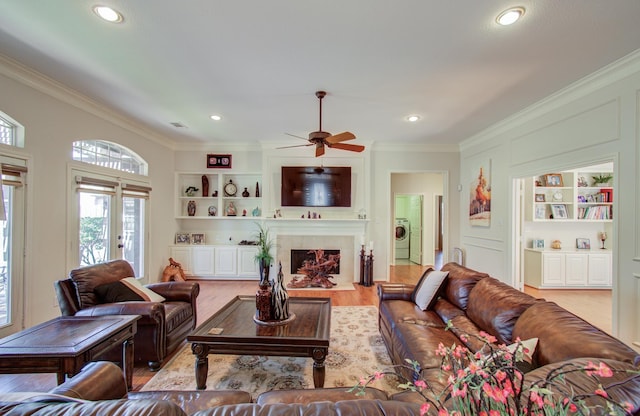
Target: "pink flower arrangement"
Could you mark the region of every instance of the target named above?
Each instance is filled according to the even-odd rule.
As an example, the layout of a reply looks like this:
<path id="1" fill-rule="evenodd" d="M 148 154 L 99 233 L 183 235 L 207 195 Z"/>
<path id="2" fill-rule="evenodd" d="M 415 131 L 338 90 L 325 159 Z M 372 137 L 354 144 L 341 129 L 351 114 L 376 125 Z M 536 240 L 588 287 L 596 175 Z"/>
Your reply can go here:
<path id="1" fill-rule="evenodd" d="M 481 332 L 478 336 L 464 333 L 461 338 L 477 337 L 486 345 L 480 352 L 474 353 L 462 345 L 444 346 L 441 342 L 435 353 L 442 357 L 441 370 L 449 374 L 446 388 L 438 393 L 425 381 L 420 378 L 421 368 L 417 362 L 407 359 L 407 364 L 402 366 L 411 370 L 414 375 L 414 380 L 408 381 L 394 371 L 397 367 L 362 378 L 358 384 L 349 390 L 364 395 L 364 390 L 369 384 L 386 376 L 393 376 L 400 380 L 398 388 L 415 392 L 420 395 L 425 402 L 421 405 L 420 414 L 435 414 L 439 416 L 468 415 L 491 416 L 511 415 L 515 416 L 544 415 L 588 415 L 595 408 L 586 404 L 585 399 L 592 397 L 599 397 L 602 404 L 597 406 L 605 413 L 611 415 L 621 415 L 630 414 L 632 407 L 630 403 L 618 403 L 610 399 L 604 387 L 600 385 L 592 394 L 577 394 L 563 383 L 565 376 L 570 373 L 579 372 L 603 378 L 612 377 L 614 372 L 606 364 L 588 362 L 585 367 L 569 363 L 550 371 L 545 379 L 525 385 L 525 373 L 521 371 L 518 364 L 524 361 L 525 353 L 529 353 L 520 340 L 516 340 L 515 349 L 502 345 L 496 346 L 496 338 L 489 334 Z M 446 326 L 449 331 L 452 327 L 450 321 Z"/>

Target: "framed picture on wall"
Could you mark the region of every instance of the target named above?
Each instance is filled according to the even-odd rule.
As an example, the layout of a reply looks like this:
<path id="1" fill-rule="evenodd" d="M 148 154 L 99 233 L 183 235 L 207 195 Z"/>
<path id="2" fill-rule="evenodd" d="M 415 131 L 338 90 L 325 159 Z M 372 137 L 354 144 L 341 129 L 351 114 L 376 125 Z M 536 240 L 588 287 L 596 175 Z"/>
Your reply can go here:
<path id="1" fill-rule="evenodd" d="M 232 168 L 232 154 L 207 154 L 207 168 Z"/>

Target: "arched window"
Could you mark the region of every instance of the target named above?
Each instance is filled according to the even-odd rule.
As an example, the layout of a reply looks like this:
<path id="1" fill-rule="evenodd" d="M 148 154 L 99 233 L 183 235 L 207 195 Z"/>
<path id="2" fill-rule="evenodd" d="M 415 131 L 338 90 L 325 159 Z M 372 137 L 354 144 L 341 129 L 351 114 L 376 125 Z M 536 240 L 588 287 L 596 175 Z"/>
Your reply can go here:
<path id="1" fill-rule="evenodd" d="M 73 143 L 73 160 L 79 161 L 109 168 L 141 175 L 148 175 L 148 165 L 145 160 L 132 151 L 115 143 L 101 140 L 84 140 L 82 141 L 77 141 Z"/>
<path id="2" fill-rule="evenodd" d="M 20 147 L 24 147 L 24 128 L 19 124 L 3 113 L 0 112 L 0 143 L 12 146 Z"/>

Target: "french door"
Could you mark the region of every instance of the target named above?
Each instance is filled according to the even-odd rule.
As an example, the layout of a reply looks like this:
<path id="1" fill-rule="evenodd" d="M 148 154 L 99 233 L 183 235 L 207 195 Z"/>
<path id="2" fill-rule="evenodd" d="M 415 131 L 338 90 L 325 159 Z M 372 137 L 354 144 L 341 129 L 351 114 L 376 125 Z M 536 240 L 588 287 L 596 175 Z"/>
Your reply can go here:
<path id="1" fill-rule="evenodd" d="M 146 184 L 110 175 L 71 169 L 71 175 L 75 210 L 70 210 L 73 220 L 68 223 L 76 225 L 70 231 L 73 250 L 70 257 L 71 267 L 85 266 L 116 259 L 125 259 L 132 265 L 136 278 L 145 276 L 146 245 L 148 200 L 150 189 Z"/>
<path id="2" fill-rule="evenodd" d="M 24 261 L 25 211 L 25 189 L 26 161 L 5 156 L 0 156 L 1 162 L 1 184 L 0 201 L 2 205 L 0 209 L 1 248 L 0 257 L 0 337 L 6 336 L 23 329 L 23 289 Z"/>

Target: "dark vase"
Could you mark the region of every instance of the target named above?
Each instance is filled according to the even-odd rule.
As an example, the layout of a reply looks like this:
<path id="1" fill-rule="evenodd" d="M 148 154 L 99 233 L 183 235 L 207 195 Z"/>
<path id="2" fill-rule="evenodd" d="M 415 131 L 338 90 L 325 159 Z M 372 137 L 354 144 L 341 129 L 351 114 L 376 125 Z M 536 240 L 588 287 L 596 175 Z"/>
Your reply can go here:
<path id="1" fill-rule="evenodd" d="M 261 321 L 268 321 L 272 320 L 271 308 L 272 298 L 271 286 L 269 280 L 269 274 L 270 264 L 267 264 L 264 259 L 261 259 L 259 263 L 259 273 L 260 277 L 259 288 L 256 294 L 256 309 L 257 319 Z"/>
<path id="2" fill-rule="evenodd" d="M 201 182 L 202 180 L 202 196 L 204 197 L 208 197 L 209 193 L 209 181 L 206 175 L 202 175 Z"/>
<path id="3" fill-rule="evenodd" d="M 279 262 L 279 271 L 277 277 L 274 282 L 271 295 L 271 314 L 273 320 L 285 320 L 289 318 L 289 295 L 283 282 L 282 266 Z"/>
<path id="4" fill-rule="evenodd" d="M 257 182 L 256 181 L 255 197 L 260 197 L 259 183 Z"/>
<path id="5" fill-rule="evenodd" d="M 245 187 L 243 193 L 242 191 L 242 196 L 245 197 L 245 198 L 250 196 L 250 194 L 247 188 L 248 187 Z"/>
<path id="6" fill-rule="evenodd" d="M 272 296 L 269 284 L 263 286 L 262 283 L 256 293 L 256 301 L 257 319 L 261 321 L 271 321 L 271 296 Z"/>

